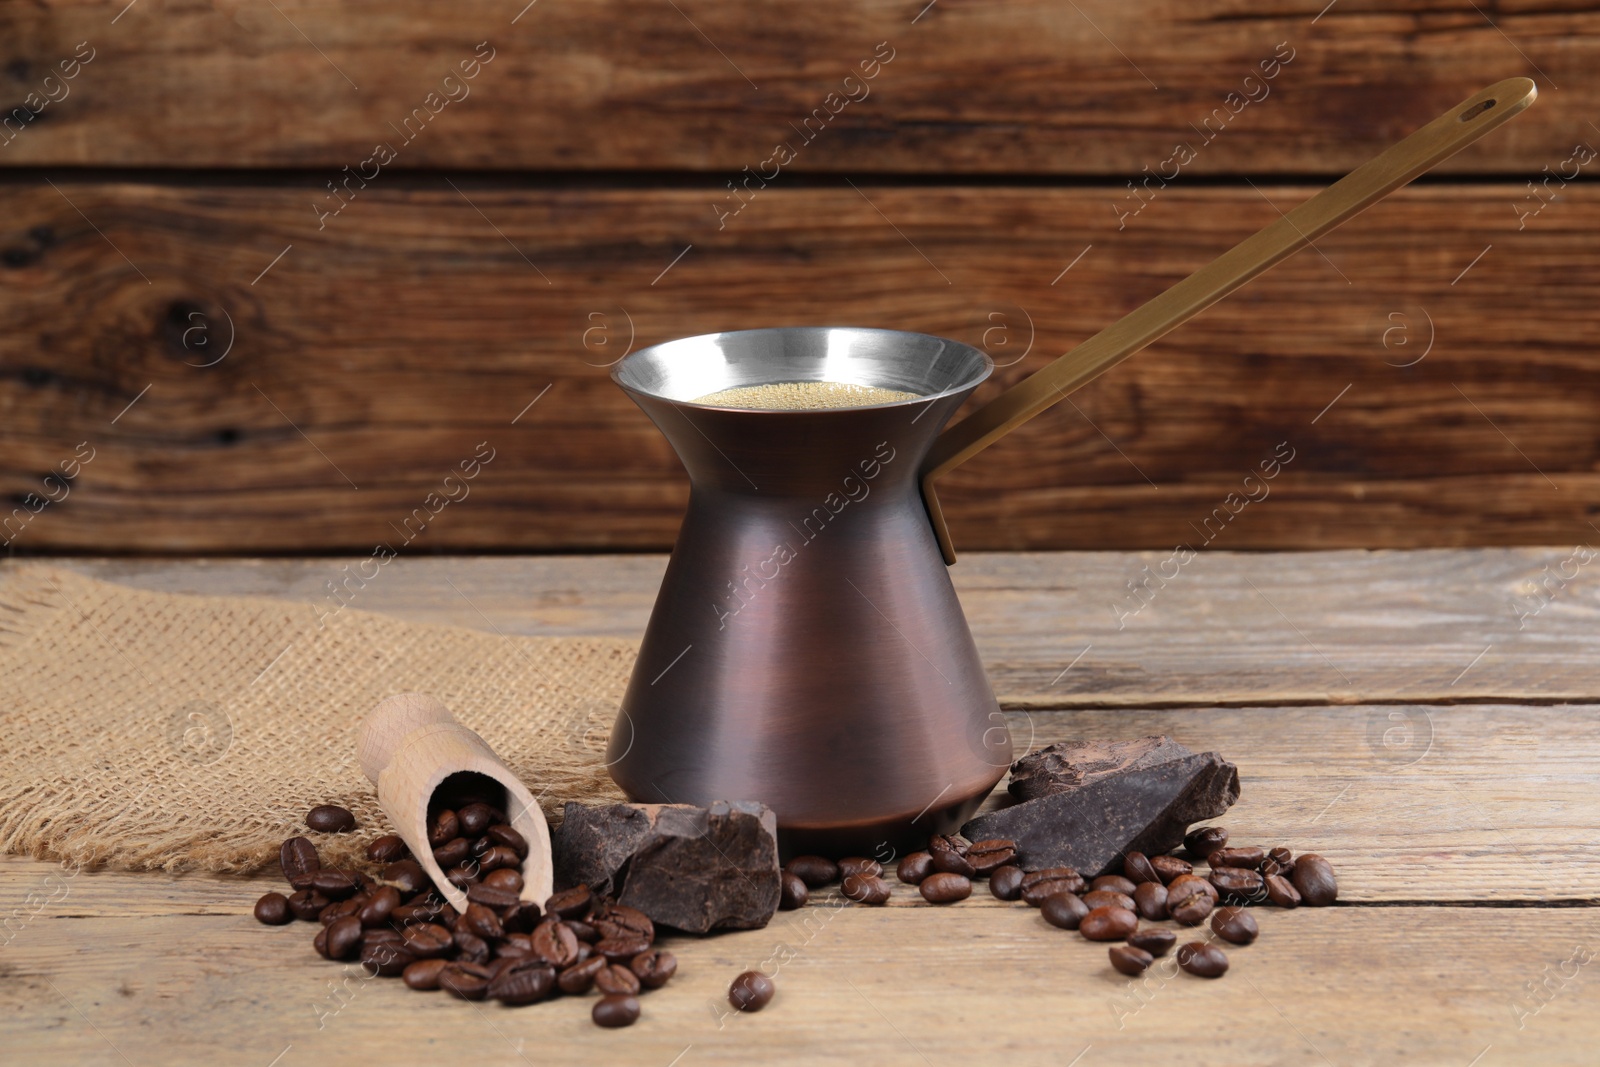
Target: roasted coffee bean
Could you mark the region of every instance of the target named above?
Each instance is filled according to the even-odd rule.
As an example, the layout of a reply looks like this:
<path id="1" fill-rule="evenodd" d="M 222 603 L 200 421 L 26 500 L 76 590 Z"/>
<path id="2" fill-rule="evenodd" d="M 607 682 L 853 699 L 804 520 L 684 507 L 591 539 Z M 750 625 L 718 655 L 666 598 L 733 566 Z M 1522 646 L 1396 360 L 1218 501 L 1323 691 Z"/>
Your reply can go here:
<path id="1" fill-rule="evenodd" d="M 603 956 L 593 956 L 588 959 L 572 965 L 561 971 L 558 977 L 558 985 L 563 992 L 574 995 L 580 995 L 587 992 L 592 988 L 595 978 L 608 964 Z"/>
<path id="2" fill-rule="evenodd" d="M 775 992 L 775 986 L 771 978 L 759 971 L 747 971 L 736 977 L 730 985 L 728 999 L 735 1009 L 744 1012 L 752 1012 L 761 1010 L 772 1000 Z"/>
<path id="3" fill-rule="evenodd" d="M 480 973 L 481 968 L 475 968 L 469 963 L 457 961 L 441 969 L 437 977 L 438 987 L 443 989 L 464 1000 L 481 1000 L 486 998 L 490 974 Z"/>
<path id="4" fill-rule="evenodd" d="M 418 959 L 427 959 L 440 958 L 448 955 L 456 948 L 452 933 L 442 926 L 432 923 L 423 923 L 405 927 L 400 934 L 404 949 Z"/>
<path id="5" fill-rule="evenodd" d="M 1265 875 L 1265 891 L 1269 902 L 1279 907 L 1293 909 L 1302 903 L 1301 895 L 1289 879 L 1277 874 Z"/>
<path id="6" fill-rule="evenodd" d="M 929 853 L 952 852 L 964 856 L 970 847 L 969 843 L 957 835 L 938 834 L 929 839 Z"/>
<path id="7" fill-rule="evenodd" d="M 1136 886 L 1133 898 L 1136 910 L 1142 918 L 1151 921 L 1159 921 L 1167 918 L 1168 889 L 1158 881 L 1148 881 Z"/>
<path id="8" fill-rule="evenodd" d="M 635 936 L 652 943 L 656 935 L 653 924 L 643 912 L 625 905 L 612 903 L 602 906 L 587 921 L 599 931 L 603 939 Z"/>
<path id="9" fill-rule="evenodd" d="M 1193 868 L 1191 864 L 1181 859 L 1171 856 L 1151 856 L 1149 861 L 1158 878 L 1164 883 L 1170 884 L 1174 879 L 1184 875 L 1192 874 Z"/>
<path id="10" fill-rule="evenodd" d="M 919 890 L 924 899 L 933 904 L 946 904 L 966 899 L 971 895 L 972 883 L 968 877 L 952 872 L 936 872 L 923 881 L 919 886 Z"/>
<path id="11" fill-rule="evenodd" d="M 328 958 L 327 937 L 327 927 L 323 925 L 313 939 L 313 947 L 317 954 L 325 959 Z"/>
<path id="12" fill-rule="evenodd" d="M 356 819 L 350 811 L 340 806 L 324 804 L 314 807 L 309 811 L 305 819 L 306 825 L 314 831 L 329 833 L 344 833 L 356 828 Z"/>
<path id="13" fill-rule="evenodd" d="M 1087 939 L 1095 941 L 1122 941 L 1137 928 L 1137 915 L 1131 910 L 1113 906 L 1103 906 L 1090 910 L 1079 923 L 1078 932 Z"/>
<path id="14" fill-rule="evenodd" d="M 344 901 L 331 903 L 319 913 L 318 920 L 322 925 L 327 926 L 340 919 L 357 914 L 365 901 L 357 897 Z"/>
<path id="15" fill-rule="evenodd" d="M 530 935 L 525 933 L 508 933 L 507 937 L 495 947 L 496 959 L 504 959 L 539 958 L 532 947 Z"/>
<path id="16" fill-rule="evenodd" d="M 301 921 L 318 921 L 321 911 L 329 905 L 328 898 L 315 890 L 307 888 L 298 890 L 287 897 L 287 904 L 294 917 Z"/>
<path id="17" fill-rule="evenodd" d="M 433 858 L 440 867 L 447 870 L 460 865 L 472 857 L 470 851 L 471 846 L 469 840 L 464 837 L 458 837 L 442 845 L 433 849 Z"/>
<path id="18" fill-rule="evenodd" d="M 506 908 L 501 914 L 503 927 L 509 932 L 530 933 L 543 918 L 542 910 L 536 902 L 519 899 L 515 906 Z"/>
<path id="19" fill-rule="evenodd" d="M 862 857 L 848 857 L 838 861 L 838 869 L 842 880 L 852 875 L 867 875 L 875 878 L 882 876 L 882 867 L 877 861 Z"/>
<path id="20" fill-rule="evenodd" d="M 280 847 L 280 867 L 285 878 L 296 889 L 306 889 L 311 887 L 311 878 L 321 868 L 320 860 L 314 844 L 306 837 L 296 836 L 285 840 Z"/>
<path id="21" fill-rule="evenodd" d="M 805 855 L 791 859 L 785 868 L 798 876 L 812 889 L 818 888 L 840 880 L 841 874 L 838 865 L 833 861 L 824 857 L 813 855 Z"/>
<path id="22" fill-rule="evenodd" d="M 402 900 L 398 890 L 390 886 L 383 886 L 374 890 L 360 908 L 358 915 L 363 927 L 373 927 L 389 921 L 392 913 Z"/>
<path id="23" fill-rule="evenodd" d="M 1270 849 L 1260 868 L 1264 874 L 1275 874 L 1287 877 L 1291 877 L 1294 866 L 1294 860 L 1292 852 L 1287 848 L 1281 846 Z"/>
<path id="24" fill-rule="evenodd" d="M 483 905 L 497 911 L 514 907 L 521 902 L 516 892 L 495 888 L 486 884 L 478 884 L 469 887 L 466 892 L 469 902 Z"/>
<path id="25" fill-rule="evenodd" d="M 1216 945 L 1196 941 L 1184 945 L 1178 950 L 1177 959 L 1180 968 L 1199 977 L 1210 978 L 1219 977 L 1228 970 L 1229 962 L 1224 952 Z"/>
<path id="26" fill-rule="evenodd" d="M 1185 836 L 1184 843 L 1189 854 L 1197 858 L 1204 858 L 1212 852 L 1225 847 L 1229 836 L 1227 830 L 1220 826 L 1207 826 L 1190 832 Z"/>
<path id="27" fill-rule="evenodd" d="M 1024 873 L 1021 882 L 1021 899 L 1032 906 L 1040 906 L 1044 899 L 1061 892 L 1079 893 L 1085 889 L 1084 879 L 1072 867 L 1056 867 Z"/>
<path id="28" fill-rule="evenodd" d="M 1070 930 L 1077 930 L 1084 917 L 1089 914 L 1090 908 L 1076 895 L 1069 892 L 1061 892 L 1046 898 L 1040 905 L 1041 916 L 1048 923 L 1059 928 Z"/>
<path id="29" fill-rule="evenodd" d="M 462 921 L 468 931 L 486 940 L 495 940 L 503 937 L 505 932 L 498 915 L 490 908 L 478 903 L 470 903 L 462 916 Z"/>
<path id="30" fill-rule="evenodd" d="M 261 897 L 255 904 L 253 915 L 259 922 L 269 925 L 283 925 L 293 920 L 294 916 L 290 910 L 288 898 L 279 892 L 269 892 Z"/>
<path id="31" fill-rule="evenodd" d="M 1109 950 L 1109 956 L 1112 967 L 1122 974 L 1135 977 L 1143 974 L 1153 961 L 1151 954 L 1139 948 L 1124 944 L 1112 946 Z"/>
<path id="32" fill-rule="evenodd" d="M 346 915 L 327 926 L 328 934 L 326 941 L 328 959 L 339 960 L 348 959 L 353 955 L 361 942 L 362 926 L 359 918 L 353 915 Z"/>
<path id="33" fill-rule="evenodd" d="M 453 911 L 438 895 L 430 892 L 415 896 L 409 903 L 400 905 L 391 915 L 391 921 L 397 923 L 409 923 L 439 921 L 447 924 L 453 921 L 454 915 L 445 916 L 446 910 Z"/>
<path id="34" fill-rule="evenodd" d="M 1021 896 L 1024 874 L 1019 867 L 1009 865 L 997 869 L 990 876 L 989 884 L 992 895 L 1003 901 L 1017 901 Z"/>
<path id="35" fill-rule="evenodd" d="M 594 1006 L 591 1012 L 591 1018 L 596 1025 L 607 1028 L 618 1028 L 632 1025 L 640 1016 L 640 1007 L 637 997 L 623 994 L 615 994 L 602 997 Z"/>
<path id="36" fill-rule="evenodd" d="M 403 982 L 412 990 L 425 991 L 438 990 L 440 973 L 450 962 L 441 958 L 426 958 L 416 960 L 407 966 L 402 973 Z"/>
<path id="37" fill-rule="evenodd" d="M 376 863 L 392 863 L 401 859 L 407 855 L 407 848 L 403 840 L 397 835 L 390 834 L 379 837 L 370 843 L 366 849 L 366 855 L 368 859 Z"/>
<path id="38" fill-rule="evenodd" d="M 517 869 L 504 868 L 488 872 L 481 881 L 484 886 L 509 892 L 514 896 L 520 893 L 524 883 L 523 876 Z"/>
<path id="39" fill-rule="evenodd" d="M 1259 872 L 1251 869 L 1223 866 L 1211 868 L 1208 881 L 1222 894 L 1243 898 L 1259 897 L 1263 886 L 1263 877 Z"/>
<path id="40" fill-rule="evenodd" d="M 347 871 L 323 868 L 314 873 L 311 877 L 310 883 L 312 888 L 330 900 L 342 900 L 354 895 L 359 889 L 358 883 L 353 875 Z"/>
<path id="41" fill-rule="evenodd" d="M 780 875 L 780 892 L 779 909 L 784 910 L 794 910 L 804 906 L 808 902 L 809 890 L 804 880 L 791 871 L 782 871 Z"/>
<path id="42" fill-rule="evenodd" d="M 1160 882 L 1161 878 L 1156 872 L 1149 859 L 1144 853 L 1137 851 L 1130 851 L 1123 858 L 1123 867 L 1124 875 L 1128 880 L 1136 885 L 1148 882 Z"/>
<path id="43" fill-rule="evenodd" d="M 524 836 L 509 824 L 501 823 L 489 827 L 485 834 L 492 842 L 511 848 L 520 859 L 525 859 L 529 852 L 529 846 Z"/>
<path id="44" fill-rule="evenodd" d="M 932 867 L 936 873 L 952 873 L 969 879 L 977 874 L 976 869 L 964 854 L 952 850 L 930 851 Z"/>
<path id="45" fill-rule="evenodd" d="M 486 963 L 491 958 L 492 950 L 487 941 L 465 928 L 454 930 L 452 937 L 456 950 L 458 962 Z"/>
<path id="46" fill-rule="evenodd" d="M 1185 925 L 1197 925 L 1208 917 L 1216 906 L 1216 902 L 1212 896 L 1204 892 L 1196 891 L 1180 896 L 1171 893 L 1169 888 L 1168 913 L 1171 918 Z"/>
<path id="47" fill-rule="evenodd" d="M 593 945 L 593 951 L 613 963 L 625 963 L 640 953 L 650 949 L 651 940 L 638 935 L 625 935 L 612 938 L 603 938 Z"/>
<path id="48" fill-rule="evenodd" d="M 1136 883 L 1123 876 L 1107 874 L 1094 878 L 1089 887 L 1091 891 L 1110 890 L 1131 897 L 1136 887 Z"/>
<path id="49" fill-rule="evenodd" d="M 593 903 L 593 897 L 588 885 L 580 885 L 552 895 L 545 903 L 544 910 L 546 914 L 555 914 L 564 919 L 581 919 L 588 915 Z"/>
<path id="50" fill-rule="evenodd" d="M 428 837 L 429 846 L 436 849 L 461 836 L 460 824 L 456 812 L 450 809 L 443 809 L 436 814 L 430 823 Z"/>
<path id="51" fill-rule="evenodd" d="M 1013 863 L 1018 855 L 1015 842 L 1008 839 L 987 839 L 972 843 L 968 848 L 965 858 L 980 875 L 988 874 L 1001 867 Z"/>
<path id="52" fill-rule="evenodd" d="M 483 835 L 488 828 L 500 821 L 496 817 L 496 812 L 487 804 L 479 802 L 465 805 L 458 810 L 457 814 L 459 821 L 461 834 L 469 838 L 474 838 Z"/>
<path id="53" fill-rule="evenodd" d="M 1245 945 L 1252 943 L 1259 936 L 1259 927 L 1255 917 L 1242 907 L 1231 906 L 1218 909 L 1211 917 L 1211 928 L 1217 935 L 1234 944 Z"/>
<path id="54" fill-rule="evenodd" d="M 641 990 L 641 984 L 638 977 L 630 968 L 619 963 L 614 963 L 608 965 L 598 972 L 594 980 L 594 986 L 604 995 L 618 994 L 635 995 Z"/>
<path id="55" fill-rule="evenodd" d="M 1224 848 L 1213 851 L 1207 858 L 1208 865 L 1213 868 L 1224 867 L 1258 870 L 1266 857 L 1265 853 L 1260 847 L 1249 847 Z"/>
<path id="56" fill-rule="evenodd" d="M 376 928 L 363 928 L 361 935 L 361 943 L 364 948 L 370 945 L 383 944 L 391 944 L 398 950 L 405 950 L 404 941 L 399 931 L 389 927 L 378 927 Z"/>
<path id="57" fill-rule="evenodd" d="M 1193 892 L 1201 892 L 1208 896 L 1215 905 L 1219 899 L 1219 894 L 1215 886 L 1204 878 L 1194 875 L 1183 875 L 1167 884 L 1169 909 L 1174 902 Z"/>
<path id="58" fill-rule="evenodd" d="M 490 980 L 487 990 L 487 996 L 509 1006 L 520 1006 L 535 1003 L 549 997 L 555 989 L 556 979 L 555 972 L 549 965 L 537 962 L 518 961 L 511 966 L 500 971 Z"/>
<path id="59" fill-rule="evenodd" d="M 638 978 L 642 987 L 646 989 L 660 988 L 675 974 L 677 966 L 676 959 L 672 953 L 652 949 L 635 957 L 630 962 L 629 967 Z"/>
<path id="60" fill-rule="evenodd" d="M 1176 942 L 1176 933 L 1170 929 L 1145 927 L 1136 931 L 1127 938 L 1127 944 L 1145 951 L 1154 957 L 1164 956 Z"/>
<path id="61" fill-rule="evenodd" d="M 1337 898 L 1337 885 L 1332 865 L 1318 854 L 1306 853 L 1296 858 L 1292 880 L 1305 905 L 1314 907 L 1331 905 Z"/>
<path id="62" fill-rule="evenodd" d="M 486 873 L 503 869 L 519 869 L 521 865 L 521 860 L 513 850 L 507 846 L 501 845 L 494 845 L 482 854 L 478 863 L 481 872 Z"/>
<path id="63" fill-rule="evenodd" d="M 1091 910 L 1098 907 L 1107 906 L 1116 907 L 1131 911 L 1135 910 L 1135 902 L 1132 897 L 1127 894 L 1110 890 L 1093 890 L 1084 894 L 1082 898 L 1084 902 Z"/>
<path id="64" fill-rule="evenodd" d="M 564 921 L 542 922 L 531 933 L 531 943 L 534 953 L 546 962 L 559 969 L 569 967 L 578 960 L 579 942 L 571 928 Z"/>
<path id="65" fill-rule="evenodd" d="M 931 854 L 925 851 L 909 853 L 899 862 L 896 872 L 898 878 L 903 884 L 918 885 L 930 874 L 934 871 Z"/>
<path id="66" fill-rule="evenodd" d="M 601 938 L 600 932 L 588 923 L 577 919 L 563 920 L 580 942 L 591 944 L 597 943 Z"/>
<path id="67" fill-rule="evenodd" d="M 390 864 L 383 869 L 381 876 L 384 881 L 394 883 L 404 895 L 414 894 L 423 892 L 431 886 L 430 881 L 419 863 L 413 859 L 405 858 Z"/>
<path id="68" fill-rule="evenodd" d="M 881 878 L 868 874 L 850 874 L 843 879 L 841 890 L 845 897 L 858 903 L 870 905 L 883 905 L 890 899 L 891 891 L 889 884 Z"/>
<path id="69" fill-rule="evenodd" d="M 464 864 L 449 868 L 445 873 L 447 881 L 463 891 L 478 883 L 480 871 L 475 865 Z"/>

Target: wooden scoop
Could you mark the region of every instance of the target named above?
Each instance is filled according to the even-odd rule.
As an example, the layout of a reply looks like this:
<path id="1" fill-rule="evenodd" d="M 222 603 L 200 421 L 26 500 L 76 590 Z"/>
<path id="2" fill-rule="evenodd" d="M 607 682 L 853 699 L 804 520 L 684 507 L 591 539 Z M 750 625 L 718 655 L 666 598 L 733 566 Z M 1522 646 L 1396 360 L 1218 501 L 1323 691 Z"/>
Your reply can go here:
<path id="1" fill-rule="evenodd" d="M 477 734 L 456 721 L 446 705 L 426 694 L 409 693 L 388 697 L 375 708 L 362 725 L 358 740 L 358 757 L 363 771 L 376 787 L 380 806 L 441 894 L 458 911 L 465 911 L 468 903 L 465 893 L 450 883 L 434 858 L 428 838 L 430 808 L 447 806 L 450 790 L 496 785 L 504 790 L 503 807 L 511 824 L 525 839 L 530 850 L 522 865 L 523 886 L 520 899 L 543 904 L 552 893 L 553 870 L 548 826 L 533 796 Z"/>
<path id="2" fill-rule="evenodd" d="M 1520 113 L 1537 98 L 1536 84 L 1527 78 L 1510 78 L 1481 90 L 1244 241 L 955 424 L 937 439 L 921 473 L 923 497 L 946 563 L 956 562 L 953 545 L 934 489 L 934 480 L 1124 359 L 1131 356 L 1269 268 Z"/>

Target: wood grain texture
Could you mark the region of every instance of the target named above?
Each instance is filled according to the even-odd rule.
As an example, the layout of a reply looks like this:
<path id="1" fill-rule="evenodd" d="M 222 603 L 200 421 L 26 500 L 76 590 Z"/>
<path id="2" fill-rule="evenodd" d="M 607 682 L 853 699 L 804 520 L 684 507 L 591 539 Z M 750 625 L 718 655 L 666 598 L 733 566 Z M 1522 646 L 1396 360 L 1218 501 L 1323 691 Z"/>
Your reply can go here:
<path id="1" fill-rule="evenodd" d="M 704 191 L 496 188 L 399 180 L 365 190 L 319 228 L 311 189 L 82 183 L 17 188 L 0 246 L 8 285 L 0 289 L 0 490 L 20 504 L 84 441 L 95 452 L 69 496 L 9 535 L 17 551 L 289 552 L 368 549 L 382 539 L 409 551 L 668 547 L 676 530 L 687 487 L 666 442 L 606 377 L 605 365 L 633 346 L 706 331 L 780 324 L 845 323 L 913 329 L 986 345 L 1003 366 L 977 394 L 980 401 L 1207 261 L 1308 193 L 1304 188 L 1164 189 L 1136 216 L 1118 220 L 1109 188 L 842 187 L 766 191 L 721 231 Z M 959 549 L 1203 545 L 1234 548 L 1573 543 L 1595 532 L 1600 397 L 1590 353 L 1598 269 L 1587 237 L 1600 222 L 1600 193 L 1575 183 L 1518 228 L 1518 186 L 1423 186 L 1399 193 L 954 473 L 940 491 Z M 416 532 L 406 521 L 474 453 L 493 457 L 461 499 Z M 1263 500 L 1232 516 L 1244 479 L 1282 445 L 1294 454 Z"/>
<path id="2" fill-rule="evenodd" d="M 222 167 L 353 167 L 381 141 L 395 141 L 403 168 L 578 169 L 675 169 L 716 172 L 718 192 L 746 166 L 761 169 L 780 142 L 797 146 L 789 171 L 1115 175 L 1120 180 L 1157 167 L 1221 107 L 1222 132 L 1185 168 L 1194 174 L 1343 172 L 1483 85 L 1514 74 L 1536 77 L 1546 97 L 1517 127 L 1446 165 L 1455 172 L 1530 175 L 1564 158 L 1600 108 L 1600 85 L 1590 76 L 1600 58 L 1600 11 L 1593 2 L 1476 5 L 1440 0 L 1301 2 L 1270 8 L 1238 0 L 1116 2 L 835 0 L 770 11 L 727 0 L 546 3 L 527 10 L 514 0 L 472 0 L 443 9 L 423 3 L 312 2 L 187 4 L 147 0 L 119 17 L 122 2 L 8 4 L 0 19 L 6 64 L 0 103 L 11 109 L 45 93 L 44 78 L 85 41 L 95 56 L 0 152 L 0 164 Z M 396 130 L 430 92 L 454 94 L 407 144 Z M 476 78 L 452 89 L 442 81 L 485 40 L 495 56 Z M 870 82 L 844 83 L 881 46 L 892 59 Z M 820 108 L 826 122 L 808 143 L 797 128 Z M 1294 58 L 1263 83 L 1260 64 L 1277 54 Z"/>
<path id="3" fill-rule="evenodd" d="M 1542 587 L 1571 557 L 1571 547 L 1547 548 L 1305 553 L 1205 553 L 1132 616 L 1128 582 L 1145 580 L 1145 566 L 1158 569 L 1165 553 L 972 553 L 950 571 L 996 694 L 1007 709 L 1355 703 L 1599 702 L 1600 579 L 1591 565 L 1553 594 Z M 398 558 L 350 599 L 351 606 L 406 618 L 515 634 L 593 634 L 637 638 L 645 627 L 666 560 L 659 556 Z M 269 596 L 318 603 L 329 597 L 326 583 L 343 579 L 349 560 L 65 560 L 53 561 L 103 579 L 163 592 Z"/>

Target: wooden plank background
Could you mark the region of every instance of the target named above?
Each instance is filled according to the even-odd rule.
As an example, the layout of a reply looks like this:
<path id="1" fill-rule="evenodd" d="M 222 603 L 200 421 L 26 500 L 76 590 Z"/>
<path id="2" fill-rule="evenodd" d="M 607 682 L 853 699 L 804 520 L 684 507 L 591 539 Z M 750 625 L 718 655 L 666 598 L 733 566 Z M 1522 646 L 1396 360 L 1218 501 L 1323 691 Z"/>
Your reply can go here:
<path id="1" fill-rule="evenodd" d="M 1600 320 L 1593 241 L 1600 206 L 1574 145 L 1600 145 L 1600 4 L 1311 3 L 1267 14 L 1251 4 L 827 3 L 785 13 L 724 1 L 501 4 L 211 4 L 17 4 L 0 11 L 0 85 L 38 118 L 0 131 L 0 325 L 0 498 L 24 513 L 0 534 L 9 552 L 281 553 L 370 550 L 486 440 L 495 457 L 471 489 L 408 547 L 417 552 L 668 548 L 688 489 L 670 449 L 606 376 L 622 352 L 681 335 L 780 323 L 848 323 L 929 331 L 986 347 L 1001 366 L 979 401 L 1095 332 L 1478 85 L 1517 73 L 1540 81 L 1536 107 L 1445 168 L 1297 257 L 958 471 L 942 495 L 960 548 L 1198 548 L 1198 526 L 1282 440 L 1297 451 L 1268 498 L 1237 516 L 1212 548 L 1584 544 L 1595 531 L 1600 402 L 1591 344 Z M 869 95 L 848 104 L 744 207 L 726 185 L 763 160 L 887 41 Z M 1284 41 L 1294 55 L 1170 184 L 1136 197 L 1126 184 L 1155 168 Z M 442 105 L 410 142 L 392 130 L 454 69 L 470 96 Z M 397 158 L 341 200 L 326 188 L 371 157 L 377 140 L 398 144 Z M 46 481 L 83 443 L 94 453 L 65 494 Z"/>

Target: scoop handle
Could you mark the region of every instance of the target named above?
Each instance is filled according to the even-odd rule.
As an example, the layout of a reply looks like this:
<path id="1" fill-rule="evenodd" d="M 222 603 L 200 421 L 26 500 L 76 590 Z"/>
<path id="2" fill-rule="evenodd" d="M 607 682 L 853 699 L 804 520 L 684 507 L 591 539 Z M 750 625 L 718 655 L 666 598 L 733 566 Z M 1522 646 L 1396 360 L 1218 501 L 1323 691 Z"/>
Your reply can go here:
<path id="1" fill-rule="evenodd" d="M 1145 347 L 1271 267 L 1518 114 L 1535 100 L 1538 88 L 1530 79 L 1518 77 L 1498 82 L 1478 92 L 1363 165 L 1181 281 L 1014 386 L 945 431 L 934 443 L 921 477 L 923 497 L 947 565 L 955 562 L 955 551 L 933 486 L 936 479 L 1078 388 Z"/>

